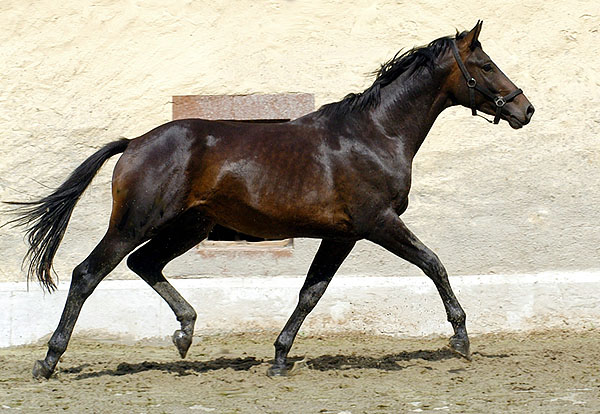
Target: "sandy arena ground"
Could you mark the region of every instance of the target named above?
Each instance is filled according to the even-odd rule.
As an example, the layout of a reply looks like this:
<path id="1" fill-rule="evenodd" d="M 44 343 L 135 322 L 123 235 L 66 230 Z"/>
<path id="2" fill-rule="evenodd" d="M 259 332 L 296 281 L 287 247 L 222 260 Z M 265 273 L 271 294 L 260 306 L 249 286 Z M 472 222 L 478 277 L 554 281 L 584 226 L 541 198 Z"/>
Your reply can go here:
<path id="1" fill-rule="evenodd" d="M 124 345 L 74 338 L 51 380 L 38 381 L 31 378 L 32 363 L 45 354 L 45 346 L 39 345 L 0 349 L 0 413 L 51 413 L 64 412 L 125 413 L 329 413 L 333 414 L 430 412 L 467 413 L 600 413 L 600 330 L 581 332 L 556 331 L 527 334 L 484 335 L 472 338 L 473 362 L 455 357 L 445 346 L 446 339 L 406 339 L 360 334 L 300 336 L 290 354 L 295 363 L 291 377 L 271 379 L 265 375 L 272 353 L 273 334 L 251 334 L 196 338 L 186 360 L 180 360 L 174 346 Z"/>

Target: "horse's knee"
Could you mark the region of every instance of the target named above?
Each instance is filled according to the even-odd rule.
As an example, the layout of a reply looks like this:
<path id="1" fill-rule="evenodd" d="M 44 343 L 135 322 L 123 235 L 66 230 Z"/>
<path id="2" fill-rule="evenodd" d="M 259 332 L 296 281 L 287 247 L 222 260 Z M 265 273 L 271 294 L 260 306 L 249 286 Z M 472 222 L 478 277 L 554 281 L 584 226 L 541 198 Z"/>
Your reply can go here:
<path id="1" fill-rule="evenodd" d="M 327 282 L 320 282 L 307 288 L 302 289 L 299 295 L 299 299 L 298 308 L 302 311 L 306 312 L 310 312 L 317 304 L 322 296 L 327 286 Z"/>
<path id="2" fill-rule="evenodd" d="M 423 270 L 426 275 L 435 280 L 447 279 L 447 272 L 444 266 L 440 260 L 436 255 L 432 253 L 432 255 L 427 257 L 424 264 Z"/>
<path id="3" fill-rule="evenodd" d="M 298 309 L 304 313 L 307 313 L 311 311 L 316 305 L 318 302 L 319 298 L 318 298 L 313 295 L 308 294 L 303 296 L 302 296 L 298 304 Z"/>

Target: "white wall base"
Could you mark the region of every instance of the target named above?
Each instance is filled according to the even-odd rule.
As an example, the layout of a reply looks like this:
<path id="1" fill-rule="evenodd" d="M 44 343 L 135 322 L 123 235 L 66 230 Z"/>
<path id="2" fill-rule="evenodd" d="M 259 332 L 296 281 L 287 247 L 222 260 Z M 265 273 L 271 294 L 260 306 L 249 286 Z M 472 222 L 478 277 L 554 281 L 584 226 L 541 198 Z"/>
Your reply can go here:
<path id="1" fill-rule="evenodd" d="M 600 271 L 568 273 L 555 272 L 532 275 L 503 275 L 451 277 L 451 283 L 468 316 L 467 327 L 471 334 L 511 331 L 539 330 L 549 328 L 592 328 L 600 326 Z M 334 278 L 324 297 L 302 327 L 304 333 L 358 331 L 401 336 L 450 335 L 452 331 L 446 320 L 442 304 L 432 282 L 424 276 L 395 278 L 385 277 L 355 277 L 342 276 Z M 196 335 L 264 330 L 279 331 L 293 310 L 304 277 L 261 277 L 257 278 L 215 278 L 172 280 L 173 284 L 198 312 Z M 98 339 L 108 338 L 125 342 L 147 338 L 166 338 L 179 326 L 168 305 L 144 282 L 135 280 L 103 281 L 84 306 L 75 329 L 75 334 L 88 334 Z M 28 293 L 26 283 L 0 283 L 0 348 L 36 342 L 52 333 L 58 322 L 68 292 L 68 284 L 60 284 L 58 293 L 44 294 L 37 284 L 31 284 Z"/>

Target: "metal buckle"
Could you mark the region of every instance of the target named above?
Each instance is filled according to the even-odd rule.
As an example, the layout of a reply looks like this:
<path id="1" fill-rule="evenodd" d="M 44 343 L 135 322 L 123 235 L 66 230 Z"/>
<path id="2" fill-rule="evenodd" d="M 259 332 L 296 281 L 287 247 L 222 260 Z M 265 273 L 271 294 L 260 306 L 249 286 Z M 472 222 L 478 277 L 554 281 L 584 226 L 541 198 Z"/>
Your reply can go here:
<path id="1" fill-rule="evenodd" d="M 471 77 L 467 82 L 467 86 L 470 88 L 474 88 L 476 86 L 477 82 L 475 78 Z"/>
<path id="2" fill-rule="evenodd" d="M 496 97 L 494 100 L 495 103 L 498 108 L 499 108 L 503 107 L 506 103 L 506 100 L 502 97 Z"/>

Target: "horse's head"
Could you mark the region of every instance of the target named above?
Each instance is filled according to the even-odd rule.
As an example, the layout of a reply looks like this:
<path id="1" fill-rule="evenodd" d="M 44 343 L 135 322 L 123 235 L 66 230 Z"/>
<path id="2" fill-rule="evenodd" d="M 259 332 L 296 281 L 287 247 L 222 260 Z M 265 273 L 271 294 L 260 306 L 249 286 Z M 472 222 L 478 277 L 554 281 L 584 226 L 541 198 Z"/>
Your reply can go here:
<path id="1" fill-rule="evenodd" d="M 456 103 L 471 108 L 474 116 L 477 110 L 495 116 L 494 123 L 498 123 L 500 119 L 506 120 L 512 128 L 518 129 L 529 123 L 534 112 L 534 108 L 522 92 L 498 67 L 483 50 L 478 40 L 482 25 L 481 21 L 469 32 L 458 35 L 452 45 L 454 60 L 453 68 L 449 77 L 447 86 Z"/>

